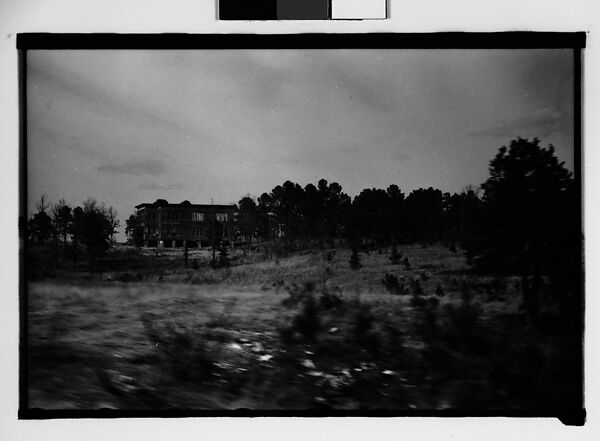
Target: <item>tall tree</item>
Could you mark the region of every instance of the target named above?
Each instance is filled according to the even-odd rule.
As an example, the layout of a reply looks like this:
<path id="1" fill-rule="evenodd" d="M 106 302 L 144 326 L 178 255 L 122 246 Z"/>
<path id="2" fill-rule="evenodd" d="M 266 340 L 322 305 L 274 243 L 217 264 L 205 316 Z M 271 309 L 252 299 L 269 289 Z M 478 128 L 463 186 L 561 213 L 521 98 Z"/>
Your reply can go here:
<path id="1" fill-rule="evenodd" d="M 389 200 L 388 211 L 388 217 L 390 221 L 389 233 L 391 243 L 395 245 L 398 241 L 402 239 L 405 233 L 406 223 L 404 208 L 405 196 L 400 190 L 398 186 L 393 184 L 387 188 L 386 192 Z"/>
<path id="2" fill-rule="evenodd" d="M 564 272 L 569 266 L 557 271 L 557 265 L 569 265 L 568 260 L 577 263 L 582 257 L 577 253 L 581 239 L 581 229 L 577 221 L 578 214 L 571 206 L 575 190 L 572 174 L 555 155 L 553 146 L 542 148 L 537 138 L 531 140 L 519 138 L 510 142 L 509 147 L 502 147 L 489 165 L 490 178 L 482 185 L 486 213 L 485 226 L 485 240 L 476 245 L 471 251 L 480 265 L 496 268 L 502 268 L 520 273 L 525 308 L 534 320 L 540 311 L 540 291 L 543 274 L 556 278 L 555 272 Z"/>
<path id="3" fill-rule="evenodd" d="M 267 193 L 263 193 L 258 199 L 258 235 L 264 240 L 268 240 L 277 237 L 279 232 L 275 224 L 275 203 L 272 197 Z"/>
<path id="4" fill-rule="evenodd" d="M 63 249 L 66 249 L 68 235 L 71 233 L 73 220 L 72 215 L 72 208 L 68 205 L 64 199 L 60 199 L 52 208 L 52 219 L 55 229 L 62 239 L 63 243 Z"/>
<path id="5" fill-rule="evenodd" d="M 323 214 L 321 206 L 321 199 L 317 188 L 311 182 L 304 187 L 300 208 L 302 215 L 302 235 L 304 239 L 312 239 L 324 236 Z"/>
<path id="6" fill-rule="evenodd" d="M 111 243 L 110 237 L 112 230 L 111 224 L 104 210 L 97 203 L 94 199 L 87 199 L 84 203 L 82 208 L 76 207 L 73 213 L 73 222 L 74 252 L 75 254 L 77 244 L 80 243 L 84 246 L 88 255 L 90 272 L 94 271 L 96 261 L 99 257 L 103 256 L 110 247 Z"/>
<path id="7" fill-rule="evenodd" d="M 290 181 L 286 181 L 282 186 L 277 186 L 272 190 L 271 194 L 276 222 L 282 234 L 286 241 L 292 241 L 298 237 L 301 223 L 301 214 L 300 210 L 303 191 L 302 187 Z"/>
<path id="8" fill-rule="evenodd" d="M 207 227 L 206 234 L 210 241 L 212 249 L 212 264 L 215 265 L 216 263 L 216 251 L 221 248 L 223 236 L 223 224 L 216 220 L 216 217 L 214 217 L 208 222 Z"/>
<path id="9" fill-rule="evenodd" d="M 237 225 L 240 235 L 247 241 L 251 243 L 253 237 L 257 234 L 257 230 L 259 226 L 259 218 L 257 205 L 253 198 L 249 196 L 245 196 L 238 202 Z"/>
<path id="10" fill-rule="evenodd" d="M 390 226 L 390 220 L 388 217 L 389 200 L 386 191 L 382 189 L 373 188 L 363 190 L 360 194 L 355 197 L 352 203 L 352 207 L 347 226 L 349 235 L 355 240 L 360 240 L 367 243 L 383 245 L 388 241 Z"/>
<path id="11" fill-rule="evenodd" d="M 326 179 L 321 179 L 318 183 L 318 189 L 320 198 L 323 224 L 327 240 L 331 243 L 334 238 L 342 235 L 344 222 L 345 218 L 348 213 L 351 204 L 351 200 L 349 196 L 342 192 L 342 186 L 336 182 L 333 182 L 328 185 Z"/>
<path id="12" fill-rule="evenodd" d="M 49 204 L 45 195 L 46 194 L 42 194 L 39 201 L 36 204 L 37 211 L 28 222 L 27 228 L 28 230 L 28 236 L 37 244 L 43 246 L 51 236 L 53 232 L 53 228 L 52 219 L 46 211 L 49 207 Z"/>
<path id="13" fill-rule="evenodd" d="M 116 210 L 111 206 L 107 206 L 102 203 L 101 210 L 105 217 L 108 223 L 110 239 L 110 242 L 113 243 L 115 242 L 115 234 L 118 233 L 117 227 L 118 229 L 120 222 L 118 219 L 118 214 Z"/>
<path id="14" fill-rule="evenodd" d="M 443 198 L 444 232 L 444 240 L 449 244 L 466 244 L 465 249 L 471 249 L 470 242 L 481 240 L 482 233 L 483 213 L 483 202 L 477 190 L 470 185 L 458 193 L 453 194 L 445 193 Z M 473 257 L 468 255 L 469 258 Z"/>
<path id="15" fill-rule="evenodd" d="M 44 211 L 39 211 L 28 221 L 28 231 L 29 235 L 34 242 L 38 245 L 43 246 L 51 236 L 53 230 L 52 225 L 52 220 L 50 216 Z"/>
<path id="16" fill-rule="evenodd" d="M 441 190 L 430 187 L 426 189 L 421 188 L 411 192 L 407 198 L 405 203 L 407 219 L 407 226 L 412 240 L 424 243 L 440 240 L 442 235 L 443 209 L 443 196 Z"/>
<path id="17" fill-rule="evenodd" d="M 144 242 L 144 233 L 142 225 L 140 223 L 138 216 L 133 213 L 126 221 L 126 227 L 125 232 L 128 238 L 129 243 L 139 249 L 143 246 Z"/>

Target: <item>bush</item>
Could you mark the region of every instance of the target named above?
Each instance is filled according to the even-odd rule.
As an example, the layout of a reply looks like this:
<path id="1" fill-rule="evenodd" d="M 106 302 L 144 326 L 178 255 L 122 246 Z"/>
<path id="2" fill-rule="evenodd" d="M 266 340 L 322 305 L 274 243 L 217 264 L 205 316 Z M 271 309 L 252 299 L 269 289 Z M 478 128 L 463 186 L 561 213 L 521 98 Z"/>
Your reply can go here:
<path id="1" fill-rule="evenodd" d="M 444 297 L 445 296 L 445 292 L 442 286 L 438 283 L 436 286 L 436 290 L 435 292 L 436 296 L 440 297 Z"/>
<path id="2" fill-rule="evenodd" d="M 427 299 L 419 297 L 411 299 L 414 301 L 417 311 L 415 317 L 415 327 L 417 332 L 427 341 L 431 343 L 433 339 L 437 336 L 440 330 L 438 322 L 438 309 L 439 301 L 436 297 L 431 297 Z"/>
<path id="3" fill-rule="evenodd" d="M 382 282 L 388 291 L 394 294 L 403 294 L 404 289 L 404 285 L 399 282 L 398 278 L 394 274 L 386 273 L 382 281 Z"/>
<path id="4" fill-rule="evenodd" d="M 316 340 L 316 336 L 320 329 L 321 325 L 317 304 L 312 293 L 306 297 L 301 310 L 293 319 L 292 324 L 292 328 L 301 336 L 311 342 Z"/>
<path id="5" fill-rule="evenodd" d="M 321 328 L 321 320 L 319 314 L 318 305 L 314 297 L 315 285 L 313 282 L 307 282 L 302 286 L 293 285 L 289 290 L 290 296 L 284 300 L 283 304 L 288 307 L 295 306 L 301 304 L 301 308 L 293 317 L 289 326 L 284 326 L 279 330 L 282 341 L 286 344 L 304 340 L 314 342 L 318 333 Z M 328 301 L 335 302 L 333 298 L 327 297 L 326 304 Z"/>
<path id="6" fill-rule="evenodd" d="M 372 353 L 376 353 L 379 351 L 381 344 L 379 337 L 374 328 L 375 318 L 369 306 L 359 302 L 356 305 L 353 322 L 352 335 L 356 343 Z"/>
<path id="7" fill-rule="evenodd" d="M 333 293 L 327 290 L 326 290 L 320 295 L 319 300 L 322 307 L 327 310 L 332 309 L 339 307 L 343 304 L 343 300 L 337 293 Z"/>
<path id="8" fill-rule="evenodd" d="M 315 289 L 315 283 L 308 281 L 304 285 L 300 286 L 294 283 L 287 288 L 289 294 L 288 298 L 283 300 L 283 305 L 287 307 L 292 307 L 297 305 L 304 301 L 307 297 L 313 293 Z"/>
<path id="9" fill-rule="evenodd" d="M 214 364 L 209 352 L 207 343 L 201 334 L 195 335 L 187 329 L 179 330 L 170 322 L 157 326 L 152 314 L 144 313 L 140 318 L 146 335 L 152 344 L 159 352 L 164 369 L 168 372 L 182 380 L 203 379 L 211 375 L 214 370 Z"/>
<path id="10" fill-rule="evenodd" d="M 389 258 L 392 265 L 396 265 L 400 263 L 403 257 L 401 253 L 399 253 L 396 246 L 393 246 L 391 252 L 391 254 Z"/>
<path id="11" fill-rule="evenodd" d="M 405 270 L 408 271 L 411 269 L 411 265 L 409 260 L 407 256 L 406 256 L 402 259 L 401 263 L 403 264 Z"/>
<path id="12" fill-rule="evenodd" d="M 419 280 L 415 279 L 412 282 L 412 290 L 411 306 L 416 308 L 420 308 L 425 306 L 427 302 L 426 300 L 422 298 L 424 292 L 421 285 Z"/>
<path id="13" fill-rule="evenodd" d="M 231 263 L 228 254 L 227 248 L 224 244 L 220 249 L 219 256 L 219 266 L 222 267 L 229 267 Z"/>
<path id="14" fill-rule="evenodd" d="M 451 304 L 446 305 L 446 314 L 445 339 L 449 346 L 455 349 L 460 349 L 473 352 L 482 353 L 488 349 L 485 340 L 484 330 L 481 328 L 480 317 L 483 309 L 477 304 L 472 302 L 472 295 L 468 286 L 464 283 L 461 294 L 461 301 L 459 305 L 455 306 Z"/>
<path id="15" fill-rule="evenodd" d="M 350 265 L 350 266 L 353 270 L 357 270 L 361 268 L 363 266 L 360 262 L 360 258 L 357 248 L 353 248 L 351 256 L 349 261 Z"/>

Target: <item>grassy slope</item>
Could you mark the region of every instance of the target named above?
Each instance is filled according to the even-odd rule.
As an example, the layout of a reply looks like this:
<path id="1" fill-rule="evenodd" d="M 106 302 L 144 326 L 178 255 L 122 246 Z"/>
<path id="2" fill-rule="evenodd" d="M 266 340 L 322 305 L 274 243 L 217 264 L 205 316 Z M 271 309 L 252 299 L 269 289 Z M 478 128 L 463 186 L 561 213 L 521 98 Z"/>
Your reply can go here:
<path id="1" fill-rule="evenodd" d="M 541 333 L 532 329 L 518 312 L 519 290 L 514 281 L 471 274 L 462 256 L 438 247 L 407 247 L 399 251 L 409 258 L 411 269 L 391 264 L 386 252 L 361 253 L 362 268 L 356 272 L 349 268 L 350 251 L 338 248 L 329 260 L 323 251 L 308 252 L 266 261 L 259 252 L 244 256 L 235 252 L 233 268 L 214 270 L 201 265 L 209 256 L 204 252 L 191 255 L 201 263 L 200 270 L 181 269 L 180 252 L 173 251 L 158 259 L 150 270 L 140 266 L 129 273 L 130 283 L 115 282 L 124 272 L 106 273 L 95 281 L 71 280 L 66 273 L 57 279 L 32 282 L 29 288 L 29 364 L 30 406 L 46 408 L 133 408 L 160 407 L 289 409 L 328 406 L 339 408 L 491 408 L 556 406 L 573 397 L 572 340 L 559 333 Z M 316 282 L 316 299 L 324 292 L 340 295 L 343 305 L 328 310 L 319 304 L 316 314 L 320 324 L 315 340 L 282 338 L 302 310 L 302 304 L 283 306 L 290 292 L 303 292 L 299 286 L 308 281 Z M 389 293 L 381 281 L 386 271 L 409 280 L 419 280 L 426 298 L 433 298 L 438 284 L 446 293 L 437 306 L 415 305 L 410 296 Z M 474 299 L 466 305 L 460 298 L 466 282 Z"/>

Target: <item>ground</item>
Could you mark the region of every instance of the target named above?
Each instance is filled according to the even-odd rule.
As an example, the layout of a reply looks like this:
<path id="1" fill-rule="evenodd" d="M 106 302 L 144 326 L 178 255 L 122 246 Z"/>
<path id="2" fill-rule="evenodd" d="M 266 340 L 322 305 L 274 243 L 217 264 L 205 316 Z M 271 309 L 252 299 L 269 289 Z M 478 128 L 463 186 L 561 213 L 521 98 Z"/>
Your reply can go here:
<path id="1" fill-rule="evenodd" d="M 475 274 L 460 250 L 453 252 L 440 245 L 398 247 L 402 259 L 391 259 L 390 248 L 359 252 L 360 268 L 352 270 L 348 248 L 286 252 L 262 245 L 230 251 L 231 267 L 215 269 L 209 267 L 210 251 L 192 249 L 185 269 L 181 250 L 169 250 L 156 255 L 155 250 L 120 247 L 107 258 L 103 272 L 91 274 L 81 269 L 74 273 L 64 269 L 51 273 L 34 273 L 27 290 L 29 407 L 48 409 L 113 409 L 180 408 L 207 409 L 447 409 L 554 409 L 574 406 L 578 399 L 581 336 L 550 305 L 545 309 L 541 324 L 534 327 L 520 309 L 521 294 L 517 276 Z"/>

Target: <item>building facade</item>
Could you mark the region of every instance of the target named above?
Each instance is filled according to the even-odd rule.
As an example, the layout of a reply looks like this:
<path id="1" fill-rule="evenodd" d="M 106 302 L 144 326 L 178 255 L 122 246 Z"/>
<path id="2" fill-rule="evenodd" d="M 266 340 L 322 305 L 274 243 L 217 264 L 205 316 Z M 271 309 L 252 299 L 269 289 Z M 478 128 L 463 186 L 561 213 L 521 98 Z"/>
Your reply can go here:
<path id="1" fill-rule="evenodd" d="M 178 204 L 172 204 L 162 198 L 152 203 L 143 203 L 135 206 L 139 224 L 143 231 L 144 246 L 182 247 L 186 246 L 191 247 L 210 246 L 214 234 L 227 244 L 231 244 L 234 239 L 234 225 L 235 205 L 191 204 L 188 200 Z"/>

